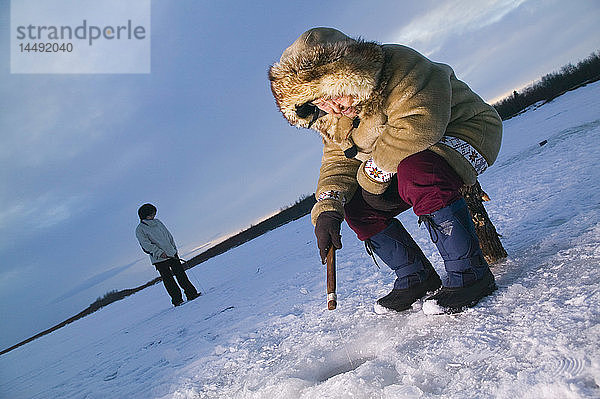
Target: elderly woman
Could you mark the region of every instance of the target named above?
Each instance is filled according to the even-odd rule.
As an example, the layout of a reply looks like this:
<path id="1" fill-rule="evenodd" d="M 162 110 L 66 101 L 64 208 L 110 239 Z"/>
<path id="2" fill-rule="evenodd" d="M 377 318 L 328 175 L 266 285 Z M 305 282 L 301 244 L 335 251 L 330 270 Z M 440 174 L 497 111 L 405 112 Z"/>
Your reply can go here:
<path id="1" fill-rule="evenodd" d="M 474 184 L 478 174 L 494 162 L 499 151 L 502 133 L 501 120 L 494 108 L 487 104 L 463 82 L 458 80 L 449 66 L 433 62 L 408 47 L 355 40 L 332 28 L 313 28 L 302 34 L 269 70 L 272 93 L 283 116 L 294 126 L 314 129 L 322 136 L 324 148 L 312 219 L 322 260 L 331 245 L 341 249 L 340 225 L 344 218 L 352 229 L 397 275 L 393 290 L 377 302 L 376 311 L 405 310 L 429 292 L 437 291 L 428 299 L 444 312 L 457 312 L 474 305 L 496 288 L 494 278 L 482 254 L 466 204 L 459 191 L 461 186 Z M 419 247 L 395 216 L 411 207 L 425 225 L 443 258 L 447 276 L 442 287 L 440 278 Z"/>

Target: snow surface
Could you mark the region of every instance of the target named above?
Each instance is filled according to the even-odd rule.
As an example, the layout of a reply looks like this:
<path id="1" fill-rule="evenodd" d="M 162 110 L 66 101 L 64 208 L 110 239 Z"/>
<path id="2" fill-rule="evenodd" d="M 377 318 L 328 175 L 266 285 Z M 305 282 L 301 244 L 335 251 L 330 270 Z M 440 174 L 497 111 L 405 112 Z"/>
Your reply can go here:
<path id="1" fill-rule="evenodd" d="M 445 311 L 443 307 L 439 306 L 436 300 L 426 300 L 422 301 L 422 309 L 425 315 L 439 315 L 445 313 Z"/>
<path id="2" fill-rule="evenodd" d="M 600 82 L 563 95 L 549 104 L 531 110 L 506 122 L 503 147 L 498 162 L 481 176 L 482 185 L 493 199 L 487 206 L 510 257 L 493 268 L 500 289 L 476 307 L 457 315 L 425 316 L 418 303 L 407 313 L 375 315 L 372 303 L 391 289 L 394 275 L 384 267 L 378 270 L 351 231 L 344 225 L 342 250 L 338 251 L 338 310 L 326 311 L 325 271 L 319 262 L 310 222 L 307 216 L 193 268 L 188 274 L 205 295 L 178 308 L 172 308 L 163 286 L 156 285 L 0 357 L 0 398 L 479 398 L 600 398 L 600 261 L 600 171 Z M 408 212 L 399 217 L 442 274 L 443 265 L 425 230 L 416 226 L 416 217 Z"/>

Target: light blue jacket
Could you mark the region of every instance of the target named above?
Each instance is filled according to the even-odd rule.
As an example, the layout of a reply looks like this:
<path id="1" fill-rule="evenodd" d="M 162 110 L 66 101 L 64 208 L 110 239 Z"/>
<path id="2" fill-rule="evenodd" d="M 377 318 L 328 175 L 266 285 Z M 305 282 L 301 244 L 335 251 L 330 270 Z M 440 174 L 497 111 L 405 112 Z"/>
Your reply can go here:
<path id="1" fill-rule="evenodd" d="M 174 257 L 177 253 L 177 248 L 172 235 L 161 221 L 155 218 L 150 220 L 146 219 L 139 222 L 141 223 L 136 227 L 136 236 L 144 252 L 148 253 L 150 256 L 152 264 L 167 260 L 167 259 L 160 256 L 164 253 L 170 258 Z"/>

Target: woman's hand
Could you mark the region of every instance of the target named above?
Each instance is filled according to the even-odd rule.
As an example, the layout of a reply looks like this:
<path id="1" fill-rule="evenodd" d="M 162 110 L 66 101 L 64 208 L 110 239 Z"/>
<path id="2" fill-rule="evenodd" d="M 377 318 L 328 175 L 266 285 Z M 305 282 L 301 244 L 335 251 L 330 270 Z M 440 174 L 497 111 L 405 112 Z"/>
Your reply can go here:
<path id="1" fill-rule="evenodd" d="M 356 109 L 353 105 L 354 100 L 353 96 L 346 95 L 338 97 L 329 99 L 320 98 L 312 101 L 312 103 L 320 109 L 339 118 L 343 115 L 352 118 L 356 117 L 358 113 Z"/>
<path id="2" fill-rule="evenodd" d="M 342 249 L 341 237 L 340 233 L 343 216 L 334 211 L 325 211 L 320 214 L 317 219 L 315 229 L 315 234 L 320 255 L 323 264 L 325 264 L 328 250 L 332 246 L 338 249 Z"/>

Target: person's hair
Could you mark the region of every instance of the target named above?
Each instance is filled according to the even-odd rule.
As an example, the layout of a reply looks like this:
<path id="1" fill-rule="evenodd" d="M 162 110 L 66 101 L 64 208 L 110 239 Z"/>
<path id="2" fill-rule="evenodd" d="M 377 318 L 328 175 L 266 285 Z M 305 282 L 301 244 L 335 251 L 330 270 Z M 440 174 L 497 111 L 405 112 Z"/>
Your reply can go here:
<path id="1" fill-rule="evenodd" d="M 149 203 L 147 203 L 143 205 L 138 209 L 138 213 L 140 220 L 144 220 L 145 219 L 149 216 L 156 213 L 157 212 L 157 208 L 153 205 Z"/>

